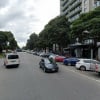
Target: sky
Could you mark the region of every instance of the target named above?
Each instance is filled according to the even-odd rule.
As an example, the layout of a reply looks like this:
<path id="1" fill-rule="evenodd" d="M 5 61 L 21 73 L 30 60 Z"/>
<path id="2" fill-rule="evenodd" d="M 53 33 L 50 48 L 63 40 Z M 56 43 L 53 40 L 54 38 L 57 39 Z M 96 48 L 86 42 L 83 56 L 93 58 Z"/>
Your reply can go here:
<path id="1" fill-rule="evenodd" d="M 60 14 L 60 0 L 0 0 L 0 31 L 11 31 L 14 35 L 15 38 L 18 43 L 19 46 L 21 47 L 25 46 L 26 43 L 29 38 L 30 35 L 35 32 L 37 34 L 42 31 L 44 27 L 50 20 L 54 18 Z"/>

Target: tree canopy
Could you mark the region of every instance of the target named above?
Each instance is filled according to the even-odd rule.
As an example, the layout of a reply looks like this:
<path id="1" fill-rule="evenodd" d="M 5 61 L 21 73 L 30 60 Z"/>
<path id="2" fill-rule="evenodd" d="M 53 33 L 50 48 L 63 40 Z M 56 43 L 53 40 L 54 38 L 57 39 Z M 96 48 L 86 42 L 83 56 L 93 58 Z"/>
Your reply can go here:
<path id="1" fill-rule="evenodd" d="M 99 40 L 100 38 L 100 7 L 99 7 L 94 10 L 84 14 L 81 14 L 79 18 L 72 23 L 71 33 L 72 37 L 76 38 L 79 37 L 81 41 L 82 36 L 82 32 L 86 30 L 87 30 L 90 32 L 89 36 L 91 37 L 95 37 L 93 38 L 98 37 Z"/>
<path id="2" fill-rule="evenodd" d="M 33 34 L 29 37 L 31 38 L 27 40 L 27 44 L 26 47 L 30 49 L 34 49 L 32 48 L 36 47 L 45 49 L 46 47 L 51 48 L 52 48 L 53 44 L 58 44 L 60 48 L 61 47 L 65 47 L 69 44 L 70 40 L 70 24 L 65 16 L 57 16 L 57 17 L 48 22 L 44 28 L 39 34 L 39 36 L 34 38 L 35 39 L 31 39 L 32 36 L 37 34 Z"/>
<path id="3" fill-rule="evenodd" d="M 61 47 L 65 47 L 69 44 L 70 40 L 69 38 L 70 32 L 70 24 L 65 16 L 57 16 L 57 17 L 53 19 L 47 24 L 42 32 L 40 32 L 39 36 L 42 41 L 43 41 L 45 46 L 49 47 L 53 45 L 53 44 L 57 44 Z"/>
<path id="4" fill-rule="evenodd" d="M 26 48 L 32 50 L 37 47 L 38 37 L 39 36 L 35 33 L 33 33 L 29 36 L 31 37 L 27 40 Z"/>
<path id="5" fill-rule="evenodd" d="M 2 52 L 2 49 L 9 49 L 13 50 L 17 48 L 18 47 L 17 42 L 14 37 L 13 35 L 14 34 L 8 31 L 0 31 L 0 52 Z M 9 42 L 9 46 L 8 44 Z"/>

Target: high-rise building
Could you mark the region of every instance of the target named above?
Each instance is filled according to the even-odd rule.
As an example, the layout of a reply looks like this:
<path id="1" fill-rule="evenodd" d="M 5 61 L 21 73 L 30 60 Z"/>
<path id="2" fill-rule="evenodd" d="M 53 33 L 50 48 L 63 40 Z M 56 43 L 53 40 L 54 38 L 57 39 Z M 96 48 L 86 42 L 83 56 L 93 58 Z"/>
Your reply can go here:
<path id="1" fill-rule="evenodd" d="M 69 19 L 68 20 L 72 22 L 73 21 L 78 18 L 81 13 L 85 13 L 90 11 L 97 7 L 98 6 L 100 6 L 100 0 L 60 0 L 60 15 L 67 15 L 65 16 Z"/>

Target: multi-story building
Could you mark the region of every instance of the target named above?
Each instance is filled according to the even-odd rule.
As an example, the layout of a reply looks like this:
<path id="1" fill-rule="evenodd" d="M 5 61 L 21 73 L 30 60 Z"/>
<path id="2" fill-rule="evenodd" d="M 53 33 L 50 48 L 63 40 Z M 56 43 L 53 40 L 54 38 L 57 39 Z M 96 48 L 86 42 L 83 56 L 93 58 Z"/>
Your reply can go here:
<path id="1" fill-rule="evenodd" d="M 69 21 L 73 21 L 78 18 L 81 13 L 85 13 L 90 11 L 97 7 L 98 6 L 100 6 L 100 0 L 60 0 L 60 15 L 66 15 L 66 17 L 67 17 Z"/>

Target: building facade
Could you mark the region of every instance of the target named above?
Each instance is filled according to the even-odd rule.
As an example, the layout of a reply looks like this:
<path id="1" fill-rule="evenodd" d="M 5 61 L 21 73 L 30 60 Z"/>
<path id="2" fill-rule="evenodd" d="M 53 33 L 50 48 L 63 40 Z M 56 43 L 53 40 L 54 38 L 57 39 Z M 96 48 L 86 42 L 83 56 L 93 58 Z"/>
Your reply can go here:
<path id="1" fill-rule="evenodd" d="M 66 15 L 66 16 L 70 22 L 74 21 L 75 19 L 79 18 L 79 16 L 80 14 L 88 12 L 99 6 L 100 6 L 100 0 L 60 0 L 60 15 Z"/>

